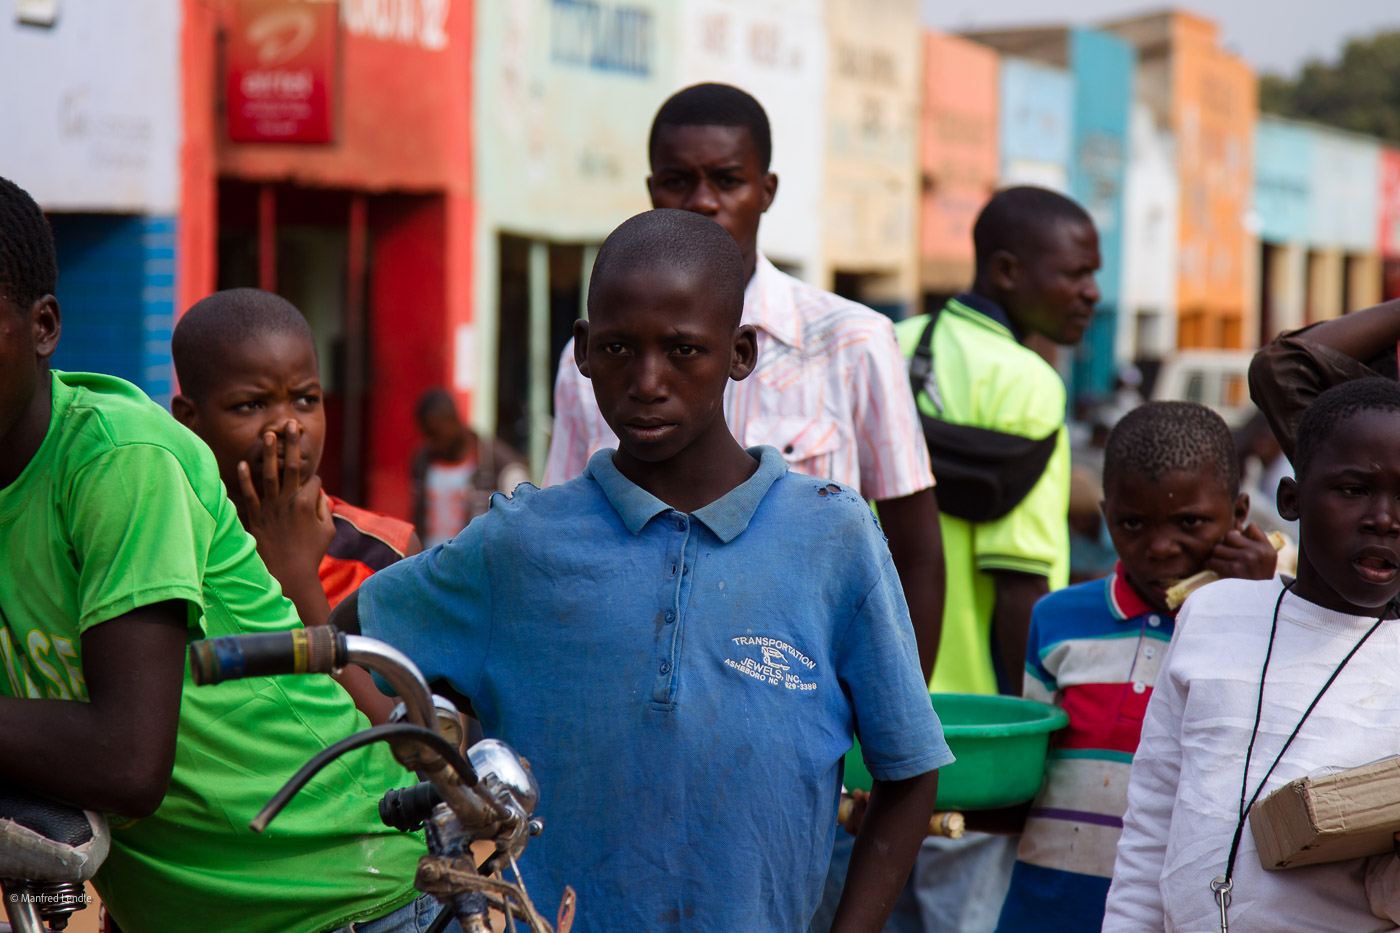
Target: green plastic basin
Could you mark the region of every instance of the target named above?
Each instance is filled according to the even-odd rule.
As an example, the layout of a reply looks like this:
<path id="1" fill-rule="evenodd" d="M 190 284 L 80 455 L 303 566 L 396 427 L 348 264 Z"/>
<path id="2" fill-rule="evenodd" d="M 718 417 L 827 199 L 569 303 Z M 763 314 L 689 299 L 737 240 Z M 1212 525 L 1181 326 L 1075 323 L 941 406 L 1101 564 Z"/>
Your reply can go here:
<path id="1" fill-rule="evenodd" d="M 1067 713 L 1055 706 L 1009 696 L 947 693 L 930 695 L 943 726 L 945 738 L 957 761 L 939 770 L 937 805 L 939 810 L 965 810 L 1004 807 L 1030 801 L 1041 789 L 1050 734 L 1068 724 Z M 844 785 L 869 791 L 873 783 L 857 741 L 845 757 Z"/>

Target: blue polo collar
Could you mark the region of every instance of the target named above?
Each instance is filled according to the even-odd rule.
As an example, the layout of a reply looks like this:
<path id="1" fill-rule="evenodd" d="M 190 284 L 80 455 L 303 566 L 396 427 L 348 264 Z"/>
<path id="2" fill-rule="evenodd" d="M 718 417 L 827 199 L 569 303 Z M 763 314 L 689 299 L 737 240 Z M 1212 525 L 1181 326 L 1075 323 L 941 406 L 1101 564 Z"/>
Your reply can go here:
<path id="1" fill-rule="evenodd" d="M 746 451 L 760 461 L 758 468 L 751 477 L 717 500 L 691 513 L 691 517 L 705 525 L 720 541 L 727 544 L 747 529 L 760 503 L 770 488 L 787 470 L 786 462 L 776 448 L 769 446 L 755 446 Z M 674 511 L 670 506 L 623 476 L 613 463 L 614 449 L 601 449 L 590 458 L 584 473 L 598 484 L 630 533 L 637 535 L 653 518 Z"/>
<path id="2" fill-rule="evenodd" d="M 985 316 L 1002 325 L 1019 341 L 1020 337 L 1020 332 L 1007 313 L 998 303 L 987 297 L 969 291 L 957 294 L 954 299 L 967 308 Z"/>

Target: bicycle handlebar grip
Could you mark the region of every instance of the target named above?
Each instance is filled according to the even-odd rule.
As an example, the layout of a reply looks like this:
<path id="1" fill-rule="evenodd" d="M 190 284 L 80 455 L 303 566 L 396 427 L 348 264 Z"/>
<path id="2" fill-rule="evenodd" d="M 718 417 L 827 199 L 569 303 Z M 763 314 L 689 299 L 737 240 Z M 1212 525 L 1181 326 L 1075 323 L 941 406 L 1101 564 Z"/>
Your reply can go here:
<path id="1" fill-rule="evenodd" d="M 226 636 L 196 641 L 190 645 L 189 654 L 194 681 L 199 685 L 210 685 L 246 677 L 314 673 L 331 673 L 347 664 L 348 650 L 345 635 L 331 626 L 317 626 L 279 632 Z"/>

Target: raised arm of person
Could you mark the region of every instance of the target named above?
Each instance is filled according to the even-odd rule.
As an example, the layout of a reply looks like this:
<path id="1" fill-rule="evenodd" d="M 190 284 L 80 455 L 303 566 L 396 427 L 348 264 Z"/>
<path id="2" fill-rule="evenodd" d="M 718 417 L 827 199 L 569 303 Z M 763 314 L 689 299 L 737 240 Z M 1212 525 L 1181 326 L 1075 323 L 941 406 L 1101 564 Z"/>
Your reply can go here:
<path id="1" fill-rule="evenodd" d="M 1393 300 L 1321 323 L 1294 333 L 1310 342 L 1330 348 L 1359 361 L 1369 361 L 1400 342 L 1400 300 Z"/>
<path id="2" fill-rule="evenodd" d="M 1308 405 L 1327 388 L 1353 379 L 1384 374 L 1371 368 L 1371 363 L 1386 354 L 1393 353 L 1400 340 L 1400 299 L 1278 336 L 1253 357 L 1249 370 L 1250 397 L 1265 415 L 1285 454 L 1291 458 L 1297 425 Z"/>
<path id="3" fill-rule="evenodd" d="M 908 606 L 918 646 L 920 666 L 926 681 L 931 677 L 941 637 L 943 607 L 945 595 L 945 570 L 942 540 L 935 489 L 929 488 L 908 496 L 877 502 L 877 509 Z"/>
<path id="4" fill-rule="evenodd" d="M 183 600 L 170 600 L 140 607 L 89 628 L 81 637 L 81 675 L 68 666 L 66 654 L 55 650 L 53 670 L 41 671 L 37 684 L 24 672 L 28 697 L 0 698 L 0 778 L 72 806 L 136 817 L 151 815 L 163 800 L 173 768 L 182 683 L 189 607 Z"/>

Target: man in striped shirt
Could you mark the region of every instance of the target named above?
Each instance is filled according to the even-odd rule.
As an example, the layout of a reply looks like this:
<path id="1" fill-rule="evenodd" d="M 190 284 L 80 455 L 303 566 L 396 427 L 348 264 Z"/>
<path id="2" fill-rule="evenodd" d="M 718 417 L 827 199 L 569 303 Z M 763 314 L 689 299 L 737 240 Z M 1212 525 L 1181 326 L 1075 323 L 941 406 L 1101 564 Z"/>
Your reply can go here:
<path id="1" fill-rule="evenodd" d="M 749 94 L 727 85 L 701 84 L 680 91 L 661 106 L 653 123 L 649 144 L 652 173 L 647 182 L 653 207 L 689 210 L 713 218 L 733 236 L 742 251 L 747 279 L 743 322 L 757 328 L 759 353 L 756 369 L 745 381 L 730 383 L 724 399 L 726 421 L 743 446 L 776 446 L 792 471 L 841 481 L 875 502 L 913 620 L 925 678 L 931 674 L 941 626 L 944 576 L 939 522 L 929 459 L 891 322 L 876 312 L 782 273 L 757 250 L 760 218 L 772 203 L 779 179 L 769 170 L 771 139 L 766 113 Z M 564 350 L 556 385 L 554 434 L 545 474 L 545 485 L 559 484 L 580 474 L 595 450 L 618 445 L 598 410 L 590 382 L 578 372 L 572 341 Z"/>

